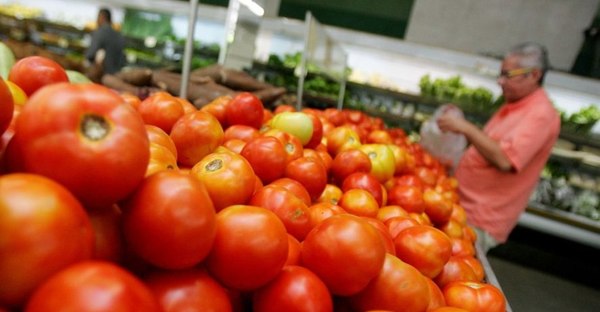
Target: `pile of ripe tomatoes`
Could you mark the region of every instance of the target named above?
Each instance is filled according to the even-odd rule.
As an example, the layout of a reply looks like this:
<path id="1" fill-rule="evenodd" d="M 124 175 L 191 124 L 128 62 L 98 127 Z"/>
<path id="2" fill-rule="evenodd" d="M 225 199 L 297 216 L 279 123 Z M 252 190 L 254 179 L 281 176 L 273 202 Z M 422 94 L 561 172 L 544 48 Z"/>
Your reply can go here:
<path id="1" fill-rule="evenodd" d="M 98 84 L 69 84 L 60 65 L 39 57 L 28 57 L 16 63 L 7 80 L 0 79 L 0 154 L 0 309 L 26 311 L 476 311 L 505 311 L 505 298 L 499 290 L 485 281 L 484 271 L 474 252 L 475 235 L 458 200 L 457 183 L 440 163 L 398 129 L 387 129 L 381 120 L 353 110 L 305 109 L 299 112 L 285 104 L 270 112 L 253 94 L 242 92 L 234 97 L 220 97 L 199 110 L 185 100 L 160 91 L 142 100 L 131 94 L 119 94 Z"/>

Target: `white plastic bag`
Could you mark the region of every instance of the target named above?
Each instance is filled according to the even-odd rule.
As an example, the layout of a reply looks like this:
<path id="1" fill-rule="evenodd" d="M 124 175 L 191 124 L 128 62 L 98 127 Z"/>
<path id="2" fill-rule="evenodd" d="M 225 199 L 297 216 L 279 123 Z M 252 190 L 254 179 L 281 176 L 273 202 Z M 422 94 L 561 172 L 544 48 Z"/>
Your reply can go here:
<path id="1" fill-rule="evenodd" d="M 435 111 L 433 116 L 422 124 L 420 130 L 420 143 L 426 151 L 439 160 L 443 164 L 451 169 L 455 168 L 467 145 L 467 141 L 464 135 L 451 132 L 442 132 L 437 125 L 437 121 L 439 117 L 447 113 L 459 117 L 464 118 L 463 112 L 455 105 L 447 104 L 442 106 L 441 106 Z"/>

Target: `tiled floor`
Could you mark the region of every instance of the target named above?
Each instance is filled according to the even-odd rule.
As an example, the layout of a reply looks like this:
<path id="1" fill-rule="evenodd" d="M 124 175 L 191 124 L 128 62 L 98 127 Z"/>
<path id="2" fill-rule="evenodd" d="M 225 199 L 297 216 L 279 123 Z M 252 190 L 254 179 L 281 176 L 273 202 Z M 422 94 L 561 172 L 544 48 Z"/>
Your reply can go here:
<path id="1" fill-rule="evenodd" d="M 513 311 L 518 312 L 555 312 L 600 312 L 600 250 L 523 228 L 518 227 L 511 235 L 508 243 L 495 248 L 488 253 L 487 258 L 498 281 L 504 292 Z"/>

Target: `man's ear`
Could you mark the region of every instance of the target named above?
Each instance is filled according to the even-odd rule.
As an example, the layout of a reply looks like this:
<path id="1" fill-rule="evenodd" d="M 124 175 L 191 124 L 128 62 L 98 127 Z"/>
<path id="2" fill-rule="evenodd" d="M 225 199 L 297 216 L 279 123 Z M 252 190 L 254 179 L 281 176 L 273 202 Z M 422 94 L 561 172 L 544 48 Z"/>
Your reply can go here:
<path id="1" fill-rule="evenodd" d="M 542 75 L 542 73 L 541 69 L 537 68 L 534 68 L 531 72 L 532 77 L 535 78 L 536 81 L 539 81 Z"/>

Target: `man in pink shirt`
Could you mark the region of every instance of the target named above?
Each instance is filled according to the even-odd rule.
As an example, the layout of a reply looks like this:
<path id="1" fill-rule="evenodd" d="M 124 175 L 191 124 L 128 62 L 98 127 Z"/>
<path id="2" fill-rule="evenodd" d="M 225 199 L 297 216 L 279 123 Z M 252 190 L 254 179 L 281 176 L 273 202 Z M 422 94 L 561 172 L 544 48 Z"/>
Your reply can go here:
<path id="1" fill-rule="evenodd" d="M 459 183 L 460 204 L 466 209 L 469 223 L 477 230 L 479 243 L 485 252 L 500 243 L 504 243 L 515 226 L 521 213 L 526 209 L 529 198 L 539 180 L 539 176 L 549 156 L 560 131 L 560 119 L 542 86 L 545 74 L 548 68 L 547 52 L 543 46 L 532 43 L 526 43 L 515 47 L 504 58 L 497 81 L 502 89 L 505 103 L 491 118 L 482 130 L 465 119 L 446 115 L 438 119 L 438 126 L 444 131 L 451 131 L 465 135 L 470 144 L 457 166 L 455 175 Z"/>

